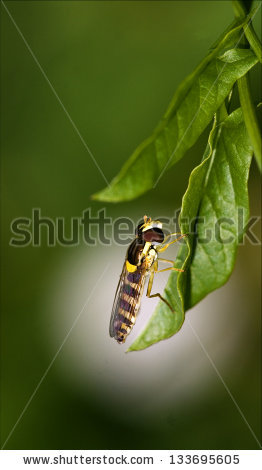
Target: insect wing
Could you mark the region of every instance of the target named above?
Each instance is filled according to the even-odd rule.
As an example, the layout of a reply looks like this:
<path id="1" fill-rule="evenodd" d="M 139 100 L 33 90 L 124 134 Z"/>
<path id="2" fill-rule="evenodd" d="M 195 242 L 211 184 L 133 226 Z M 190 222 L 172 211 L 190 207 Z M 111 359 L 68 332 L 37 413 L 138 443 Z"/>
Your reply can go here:
<path id="1" fill-rule="evenodd" d="M 114 337 L 116 333 L 115 322 L 116 324 L 118 314 L 119 312 L 120 305 L 125 279 L 127 275 L 126 263 L 125 262 L 120 277 L 116 291 L 112 309 L 110 321 L 109 332 L 111 337 Z"/>

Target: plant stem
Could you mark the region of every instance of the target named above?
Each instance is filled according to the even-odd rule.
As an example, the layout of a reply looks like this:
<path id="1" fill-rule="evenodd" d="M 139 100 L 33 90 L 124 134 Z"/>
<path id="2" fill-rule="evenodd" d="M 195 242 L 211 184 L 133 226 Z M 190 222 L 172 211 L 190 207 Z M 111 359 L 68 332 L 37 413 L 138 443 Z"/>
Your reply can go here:
<path id="1" fill-rule="evenodd" d="M 261 160 L 261 140 L 260 131 L 254 106 L 252 100 L 249 83 L 248 76 L 247 74 L 237 81 L 240 101 L 241 106 L 243 114 L 244 121 L 253 147 L 254 153 L 258 166 L 261 172 L 262 167 Z M 255 52 L 261 62 L 261 45 L 250 22 L 244 29 L 246 37 L 250 45 Z M 241 1 L 239 0 L 232 0 L 235 16 L 242 19 L 246 16 L 247 13 Z M 252 40 L 249 39 L 250 35 L 252 36 Z M 248 29 L 249 31 L 247 35 Z"/>
<path id="2" fill-rule="evenodd" d="M 261 64 L 262 62 L 262 55 L 261 44 L 257 36 L 251 23 L 250 23 L 243 27 L 245 34 L 245 35 L 252 49 L 256 55 Z"/>
<path id="3" fill-rule="evenodd" d="M 235 16 L 239 18 L 243 17 L 244 18 L 247 14 L 249 12 L 247 12 L 245 7 L 242 1 L 240 0 L 232 0 L 234 12 L 235 12 Z M 249 9 L 250 11 L 251 6 L 251 4 Z"/>
<path id="4" fill-rule="evenodd" d="M 261 44 L 252 25 L 251 21 L 253 17 L 254 17 L 261 5 L 259 5 L 254 12 L 252 17 L 248 24 L 243 27 L 245 35 L 252 49 L 256 55 L 261 64 L 262 62 L 262 51 Z M 234 10 L 236 18 L 240 18 L 241 19 L 245 18 L 246 14 L 247 14 L 242 3 L 238 0 L 232 0 Z"/>
<path id="5" fill-rule="evenodd" d="M 254 153 L 260 172 L 262 168 L 261 159 L 261 139 L 259 127 L 254 107 L 252 101 L 249 84 L 247 74 L 238 80 L 238 87 L 240 102 L 242 108 L 244 120 L 254 151 Z"/>

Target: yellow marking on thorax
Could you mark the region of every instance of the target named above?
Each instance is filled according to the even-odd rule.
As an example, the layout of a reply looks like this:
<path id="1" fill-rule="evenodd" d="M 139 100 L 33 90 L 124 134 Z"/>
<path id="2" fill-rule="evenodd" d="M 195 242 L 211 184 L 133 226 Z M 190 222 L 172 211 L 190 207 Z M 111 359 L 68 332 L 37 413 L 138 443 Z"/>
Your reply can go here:
<path id="1" fill-rule="evenodd" d="M 147 255 L 149 250 L 151 246 L 151 242 L 146 242 L 143 250 L 142 255 L 146 256 Z"/>
<path id="2" fill-rule="evenodd" d="M 150 249 L 148 253 L 146 259 L 146 267 L 147 269 L 151 268 L 151 267 L 154 263 L 157 258 L 157 254 L 155 250 L 154 249 Z"/>
<path id="3" fill-rule="evenodd" d="M 133 273 L 131 272 L 135 272 L 137 270 L 137 266 L 136 265 L 132 265 L 131 262 L 130 264 L 128 260 L 126 260 L 126 265 L 127 271 Z"/>

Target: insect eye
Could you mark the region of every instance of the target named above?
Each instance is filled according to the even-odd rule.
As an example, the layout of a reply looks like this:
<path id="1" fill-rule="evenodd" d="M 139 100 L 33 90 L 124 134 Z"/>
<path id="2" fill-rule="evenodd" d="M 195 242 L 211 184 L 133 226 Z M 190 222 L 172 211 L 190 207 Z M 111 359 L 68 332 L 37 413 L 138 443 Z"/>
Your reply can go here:
<path id="1" fill-rule="evenodd" d="M 142 233 L 142 234 L 144 241 L 154 243 L 162 243 L 164 239 L 164 235 L 163 231 L 159 228 L 155 227 L 157 228 L 151 229 L 150 229 Z"/>

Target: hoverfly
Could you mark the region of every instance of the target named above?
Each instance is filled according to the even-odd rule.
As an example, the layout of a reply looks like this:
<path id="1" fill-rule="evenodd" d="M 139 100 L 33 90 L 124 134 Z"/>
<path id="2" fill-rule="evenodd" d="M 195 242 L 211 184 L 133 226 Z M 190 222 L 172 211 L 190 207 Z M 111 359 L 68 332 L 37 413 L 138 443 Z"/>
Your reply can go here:
<path id="1" fill-rule="evenodd" d="M 172 233 L 165 237 L 162 228 L 162 223 L 144 215 L 144 222 L 139 225 L 136 229 L 136 237 L 130 245 L 127 251 L 126 257 L 116 292 L 111 315 L 109 331 L 111 337 L 115 338 L 118 343 L 124 343 L 133 326 L 134 326 L 139 309 L 146 278 L 150 274 L 146 296 L 150 298 L 158 297 L 169 306 L 173 313 L 173 309 L 167 300 L 162 297 L 160 293 L 151 294 L 154 276 L 155 273 L 171 270 L 183 272 L 183 270 L 172 266 L 164 269 L 158 270 L 158 261 L 161 261 L 173 264 L 173 261 L 165 259 L 159 258 L 157 254 L 166 250 L 169 246 L 187 235 Z M 178 238 L 168 243 L 165 242 L 173 235 L 180 235 Z"/>

